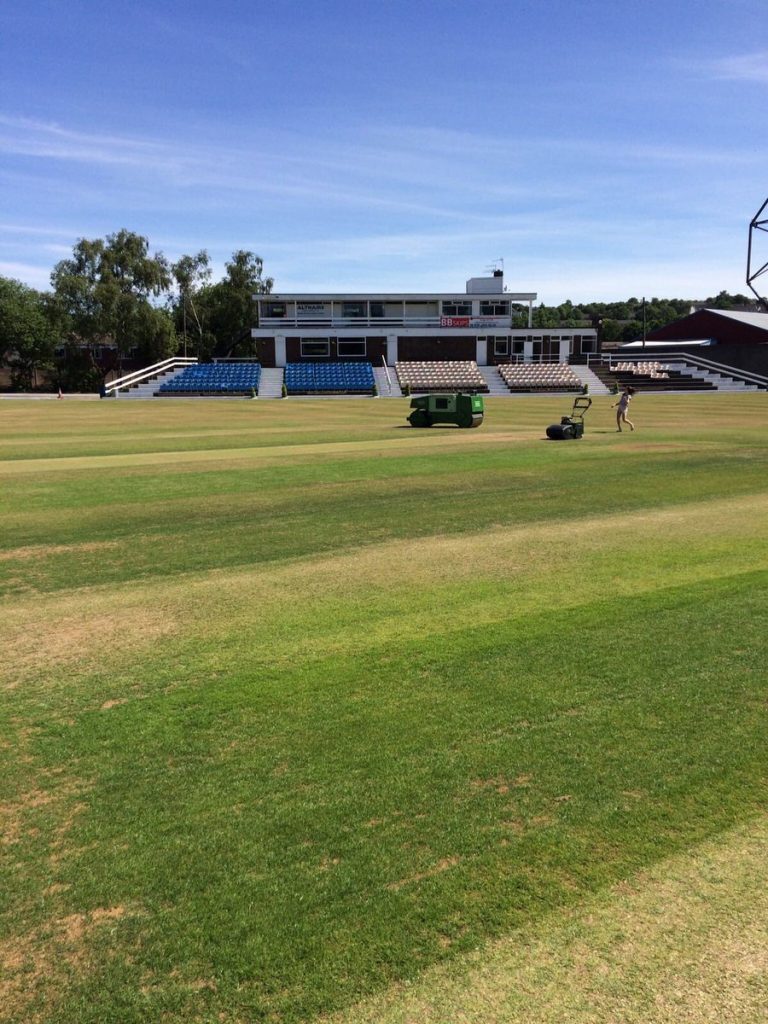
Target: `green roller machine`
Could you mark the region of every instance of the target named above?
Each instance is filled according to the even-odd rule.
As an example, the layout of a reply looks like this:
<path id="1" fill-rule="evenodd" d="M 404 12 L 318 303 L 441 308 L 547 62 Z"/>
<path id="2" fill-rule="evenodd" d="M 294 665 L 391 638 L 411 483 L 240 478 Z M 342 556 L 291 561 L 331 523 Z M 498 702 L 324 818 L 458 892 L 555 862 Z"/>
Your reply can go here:
<path id="1" fill-rule="evenodd" d="M 484 405 L 482 395 L 476 394 L 454 393 L 456 394 L 428 394 L 411 399 L 410 407 L 412 411 L 407 419 L 413 427 L 430 427 L 437 424 L 454 424 L 463 428 L 479 427 L 484 418 Z"/>

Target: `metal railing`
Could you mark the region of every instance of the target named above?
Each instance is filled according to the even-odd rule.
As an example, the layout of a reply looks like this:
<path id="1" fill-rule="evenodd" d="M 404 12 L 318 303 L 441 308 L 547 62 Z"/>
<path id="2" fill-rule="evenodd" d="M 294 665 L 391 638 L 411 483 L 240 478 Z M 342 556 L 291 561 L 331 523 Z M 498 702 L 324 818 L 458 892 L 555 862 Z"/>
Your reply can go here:
<path id="1" fill-rule="evenodd" d="M 197 364 L 197 358 L 177 357 L 172 357 L 152 365 L 123 376 L 105 385 L 104 391 L 106 395 L 113 395 L 117 397 L 121 389 L 125 389 L 168 370 Z"/>
<path id="2" fill-rule="evenodd" d="M 678 351 L 668 352 L 654 349 L 643 351 L 641 356 L 635 349 L 632 354 L 615 352 L 594 354 L 588 359 L 588 365 L 595 363 L 606 365 L 611 371 L 615 363 L 659 362 L 668 365 L 674 363 L 686 365 L 739 380 L 745 383 L 753 383 L 762 388 L 768 389 L 768 377 L 730 365 L 719 363 L 691 353 Z"/>
<path id="3" fill-rule="evenodd" d="M 456 325 L 443 325 L 442 321 L 446 319 L 464 319 L 485 321 L 484 325 L 469 323 L 465 329 L 477 331 L 516 330 L 527 332 L 535 329 L 523 324 L 515 324 L 507 317 L 488 317 L 472 314 L 465 317 L 456 317 L 436 313 L 428 316 L 410 316 L 406 315 L 375 317 L 370 316 L 350 317 L 337 316 L 299 317 L 292 316 L 278 317 L 260 317 L 258 328 L 274 330 L 285 327 L 314 329 L 323 328 L 329 329 L 334 328 L 353 329 L 357 327 L 377 328 L 398 327 L 441 327 L 445 329 L 456 329 Z"/>
<path id="4" fill-rule="evenodd" d="M 714 373 L 742 380 L 747 383 L 753 383 L 762 388 L 768 389 L 768 377 L 728 365 L 719 363 L 696 355 L 678 353 L 674 355 L 668 354 L 664 357 L 666 362 L 681 362 L 694 365 L 703 370 L 709 370 Z"/>

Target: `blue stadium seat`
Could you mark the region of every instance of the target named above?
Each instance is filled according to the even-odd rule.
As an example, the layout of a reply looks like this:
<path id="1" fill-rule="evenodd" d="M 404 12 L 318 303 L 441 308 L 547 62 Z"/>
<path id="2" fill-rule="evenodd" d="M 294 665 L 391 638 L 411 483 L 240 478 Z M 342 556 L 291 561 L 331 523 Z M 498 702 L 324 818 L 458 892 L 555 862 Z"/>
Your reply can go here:
<path id="1" fill-rule="evenodd" d="M 371 363 L 336 363 L 288 363 L 285 369 L 285 385 L 289 394 L 351 393 L 370 394 L 374 385 L 373 369 Z"/>
<path id="2" fill-rule="evenodd" d="M 199 364 L 187 367 L 172 380 L 160 385 L 157 394 L 162 395 L 249 395 L 254 390 L 258 392 L 261 373 L 261 364 L 254 363 L 231 363 Z"/>

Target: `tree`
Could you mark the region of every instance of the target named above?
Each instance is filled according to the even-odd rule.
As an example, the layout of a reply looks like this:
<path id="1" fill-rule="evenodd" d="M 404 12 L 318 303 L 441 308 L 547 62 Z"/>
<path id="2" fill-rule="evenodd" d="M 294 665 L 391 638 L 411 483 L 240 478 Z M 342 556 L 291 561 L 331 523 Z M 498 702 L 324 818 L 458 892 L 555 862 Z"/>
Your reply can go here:
<path id="1" fill-rule="evenodd" d="M 57 337 L 52 316 L 45 296 L 20 282 L 12 279 L 0 278 L 0 357 L 11 369 L 11 386 L 17 390 L 31 390 L 39 384 L 38 376 L 41 372 L 51 370 Z"/>
<path id="2" fill-rule="evenodd" d="M 176 345 L 172 321 L 154 302 L 171 287 L 171 276 L 167 262 L 160 252 L 150 256 L 148 239 L 124 229 L 103 240 L 80 239 L 74 247 L 72 258 L 58 262 L 51 276 L 56 303 L 70 324 L 70 343 L 83 345 L 89 351 L 91 363 L 104 374 L 114 361 L 104 358 L 104 346 L 115 351 L 117 370 L 121 370 L 123 357 L 135 348 L 143 358 L 153 361 L 174 353 Z"/>
<path id="3" fill-rule="evenodd" d="M 232 259 L 225 264 L 226 274 L 223 280 L 205 290 L 204 296 L 208 312 L 208 322 L 210 334 L 215 341 L 215 351 L 222 355 L 229 354 L 239 345 L 249 354 L 253 347 L 250 330 L 254 322 L 253 294 L 269 294 L 273 285 L 273 279 L 263 277 L 263 262 L 260 257 L 247 250 L 238 250 L 233 255 Z"/>
<path id="4" fill-rule="evenodd" d="M 755 308 L 755 299 L 742 294 L 731 295 L 726 291 L 721 291 L 717 296 L 706 299 L 706 306 L 710 308 L 728 310 L 740 307 L 745 307 L 750 309 Z"/>
<path id="5" fill-rule="evenodd" d="M 559 317 L 556 307 L 546 306 L 543 303 L 533 309 L 532 320 L 532 326 L 538 328 L 550 328 L 559 326 Z"/>
<path id="6" fill-rule="evenodd" d="M 602 342 L 615 342 L 621 339 L 622 333 L 622 323 L 616 320 L 607 318 L 602 320 L 601 325 L 600 337 Z"/>
<path id="7" fill-rule="evenodd" d="M 196 340 L 195 351 L 200 352 L 204 347 L 205 332 L 203 322 L 205 311 L 199 300 L 200 292 L 209 285 L 211 273 L 209 256 L 206 250 L 202 250 L 195 255 L 185 255 L 172 265 L 171 270 L 179 292 L 178 301 L 176 305 L 177 327 L 181 329 L 185 357 L 187 353 L 188 327 L 193 331 Z"/>

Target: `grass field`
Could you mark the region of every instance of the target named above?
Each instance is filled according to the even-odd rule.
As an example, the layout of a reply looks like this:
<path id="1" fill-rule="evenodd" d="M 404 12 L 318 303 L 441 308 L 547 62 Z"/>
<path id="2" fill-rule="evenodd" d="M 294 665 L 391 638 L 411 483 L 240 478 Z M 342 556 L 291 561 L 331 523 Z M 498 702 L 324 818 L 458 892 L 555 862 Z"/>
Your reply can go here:
<path id="1" fill-rule="evenodd" d="M 543 429 L 570 408 L 568 399 L 489 400 L 480 430 L 407 428 L 407 401 L 267 402 L 0 402 L 0 560 L 1 616 L 0 809 L 0 1020 L 76 1024 L 300 1022 L 674 1022 L 768 1021 L 768 902 L 765 895 L 768 572 L 768 405 L 760 395 L 639 397 L 632 407 L 637 433 L 617 434 L 609 399 L 596 399 L 582 442 L 545 442 Z"/>

